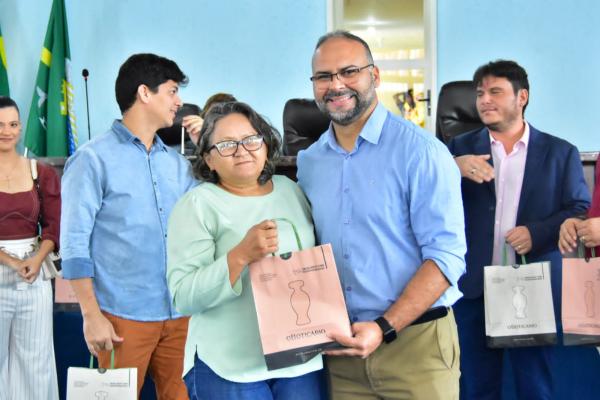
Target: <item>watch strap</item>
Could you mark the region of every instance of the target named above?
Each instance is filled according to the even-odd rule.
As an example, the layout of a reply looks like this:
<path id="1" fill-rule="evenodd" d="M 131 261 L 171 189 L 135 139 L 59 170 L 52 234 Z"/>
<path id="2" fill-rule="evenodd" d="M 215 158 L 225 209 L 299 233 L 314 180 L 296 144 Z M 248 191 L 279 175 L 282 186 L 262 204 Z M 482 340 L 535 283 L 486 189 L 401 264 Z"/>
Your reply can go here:
<path id="1" fill-rule="evenodd" d="M 379 326 L 383 333 L 383 338 L 384 342 L 389 343 L 396 339 L 397 335 L 395 328 L 390 324 L 388 320 L 382 316 L 378 318 L 373 321 Z"/>

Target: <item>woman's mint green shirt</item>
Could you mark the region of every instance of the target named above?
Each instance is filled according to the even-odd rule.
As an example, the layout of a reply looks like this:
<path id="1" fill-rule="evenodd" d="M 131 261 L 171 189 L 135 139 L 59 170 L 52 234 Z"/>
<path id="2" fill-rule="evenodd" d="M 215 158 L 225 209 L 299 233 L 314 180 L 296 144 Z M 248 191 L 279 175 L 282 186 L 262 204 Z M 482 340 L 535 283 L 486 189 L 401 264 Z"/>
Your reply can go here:
<path id="1" fill-rule="evenodd" d="M 315 243 L 310 207 L 304 195 L 296 183 L 284 176 L 275 175 L 273 179 L 273 192 L 262 196 L 236 196 L 211 183 L 204 183 L 185 194 L 174 207 L 169 220 L 167 249 L 168 253 L 167 280 L 175 308 L 182 314 L 191 315 L 185 350 L 184 375 L 194 366 L 194 353 L 215 372 L 224 379 L 237 382 L 250 382 L 282 377 L 294 377 L 322 368 L 322 357 L 318 356 L 303 364 L 273 371 L 267 370 L 262 351 L 254 302 L 247 266 L 232 288 L 230 283 L 227 262 L 227 253 L 242 240 L 251 227 L 267 219 L 286 218 L 295 223 L 304 248 L 312 247 Z M 277 222 L 280 254 L 298 249 L 291 226 L 284 222 Z"/>

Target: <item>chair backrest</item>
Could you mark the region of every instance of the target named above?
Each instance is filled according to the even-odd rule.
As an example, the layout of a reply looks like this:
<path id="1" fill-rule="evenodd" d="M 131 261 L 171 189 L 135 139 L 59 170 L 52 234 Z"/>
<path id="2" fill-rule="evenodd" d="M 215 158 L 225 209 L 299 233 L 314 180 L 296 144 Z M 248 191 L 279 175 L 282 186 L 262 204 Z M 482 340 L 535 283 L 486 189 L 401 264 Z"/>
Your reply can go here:
<path id="1" fill-rule="evenodd" d="M 455 81 L 444 84 L 440 91 L 438 102 L 436 128 L 436 136 L 446 144 L 454 137 L 460 134 L 479 128 L 483 127 L 475 106 L 476 94 L 476 88 L 472 81 Z"/>
<path id="2" fill-rule="evenodd" d="M 299 151 L 308 147 L 319 138 L 321 134 L 327 130 L 329 125 L 330 121 L 318 108 L 314 100 L 310 99 L 291 99 L 286 102 L 283 113 L 283 128 L 284 132 L 283 139 L 283 154 L 295 156 Z"/>
<path id="3" fill-rule="evenodd" d="M 181 141 L 181 125 L 183 117 L 189 115 L 200 115 L 201 111 L 200 107 L 194 104 L 188 103 L 184 103 L 178 110 L 175 117 L 173 125 L 171 127 L 159 129 L 157 132 L 157 134 L 162 140 L 166 145 L 170 146 L 179 145 Z M 185 138 L 186 142 L 190 140 L 186 132 Z"/>

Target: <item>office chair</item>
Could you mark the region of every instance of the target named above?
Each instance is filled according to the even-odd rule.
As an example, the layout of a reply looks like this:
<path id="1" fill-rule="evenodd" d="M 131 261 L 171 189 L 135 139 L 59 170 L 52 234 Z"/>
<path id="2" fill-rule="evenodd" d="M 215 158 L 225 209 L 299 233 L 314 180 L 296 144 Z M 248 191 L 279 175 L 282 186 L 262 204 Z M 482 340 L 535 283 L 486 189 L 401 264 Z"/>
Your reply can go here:
<path id="1" fill-rule="evenodd" d="M 475 106 L 476 94 L 476 88 L 472 81 L 455 81 L 444 84 L 441 88 L 438 101 L 436 124 L 436 136 L 445 143 L 448 143 L 453 137 L 466 132 L 483 127 Z"/>
<path id="2" fill-rule="evenodd" d="M 171 127 L 159 129 L 156 133 L 167 146 L 173 147 L 179 149 L 181 142 L 181 125 L 183 117 L 189 115 L 200 115 L 201 111 L 200 107 L 194 104 L 184 103 L 181 108 L 177 111 L 173 124 Z M 195 146 L 191 141 L 186 131 L 185 136 L 185 154 L 193 154 Z"/>
<path id="3" fill-rule="evenodd" d="M 291 99 L 286 102 L 283 113 L 283 128 L 284 132 L 283 139 L 283 154 L 287 156 L 295 156 L 299 151 L 307 148 L 320 137 L 320 135 L 328 129 L 330 121 L 318 108 L 314 100 L 304 99 Z"/>

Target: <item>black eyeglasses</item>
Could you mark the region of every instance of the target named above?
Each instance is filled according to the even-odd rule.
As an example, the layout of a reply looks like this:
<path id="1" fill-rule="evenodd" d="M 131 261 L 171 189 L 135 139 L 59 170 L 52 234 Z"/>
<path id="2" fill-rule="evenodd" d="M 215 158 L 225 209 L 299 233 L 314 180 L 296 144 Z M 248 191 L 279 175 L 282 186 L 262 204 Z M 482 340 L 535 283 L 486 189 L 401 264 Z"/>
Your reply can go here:
<path id="1" fill-rule="evenodd" d="M 369 64 L 362 67 L 357 67 L 353 66 L 347 67 L 335 73 L 318 73 L 310 77 L 310 79 L 315 85 L 320 86 L 324 86 L 328 84 L 333 81 L 334 75 L 339 80 L 345 84 L 352 83 L 357 80 L 361 71 L 367 68 L 374 67 L 374 64 Z"/>
<path id="2" fill-rule="evenodd" d="M 255 135 L 248 136 L 238 141 L 232 140 L 228 140 L 219 142 L 208 148 L 207 152 L 210 152 L 213 148 L 217 150 L 219 154 L 223 157 L 229 157 L 234 155 L 237 151 L 240 144 L 244 147 L 245 150 L 252 152 L 259 150 L 262 146 L 264 139 L 262 135 L 258 134 L 253 134 Z"/>

